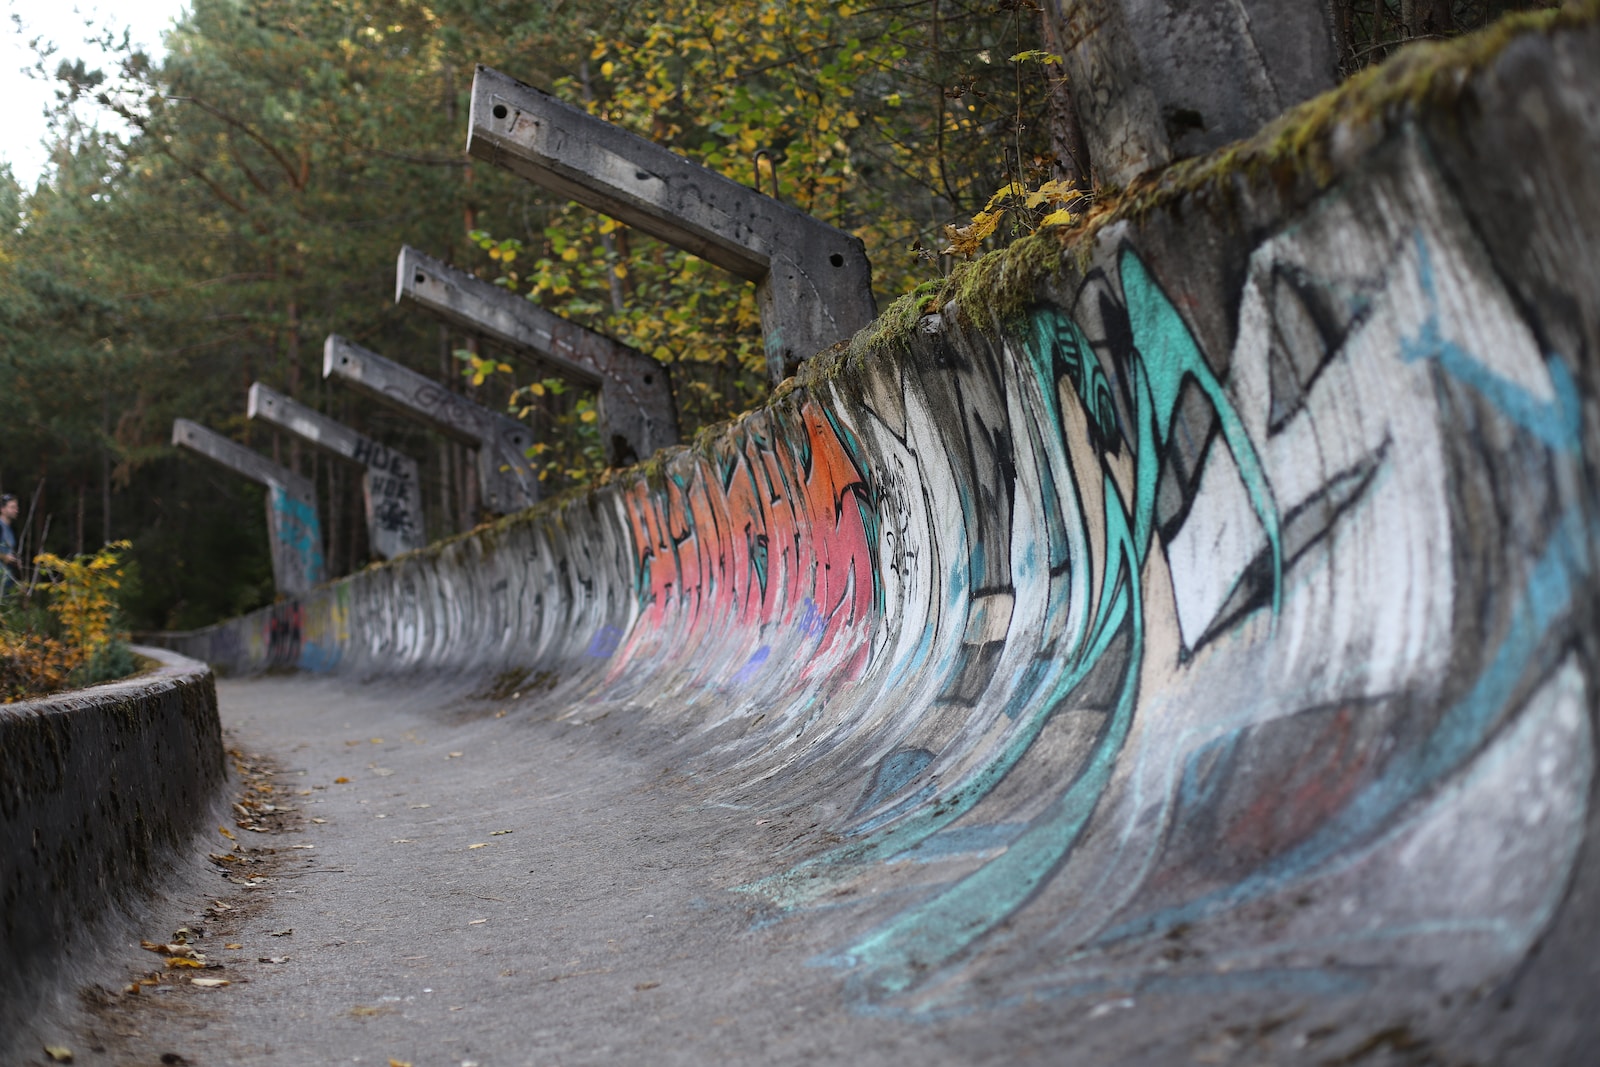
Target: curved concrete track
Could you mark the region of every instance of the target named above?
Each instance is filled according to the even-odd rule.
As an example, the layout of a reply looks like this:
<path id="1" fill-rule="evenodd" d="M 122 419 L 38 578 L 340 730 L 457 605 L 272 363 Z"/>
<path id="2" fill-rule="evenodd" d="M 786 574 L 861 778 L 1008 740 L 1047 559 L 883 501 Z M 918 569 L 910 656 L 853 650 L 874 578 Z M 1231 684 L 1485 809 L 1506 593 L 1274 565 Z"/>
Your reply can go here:
<path id="1" fill-rule="evenodd" d="M 1163 178 L 1137 219 L 1105 224 L 1064 250 L 1048 236 L 984 262 L 964 297 L 818 360 L 775 403 L 657 466 L 184 641 L 185 649 L 240 672 L 289 665 L 330 678 L 242 681 L 223 692 L 245 744 L 276 754 L 314 821 L 281 840 L 260 916 L 230 934 L 241 944 L 248 985 L 181 991 L 217 1038 L 174 1050 L 199 1062 L 386 1062 L 834 1062 L 1579 1063 L 1592 1043 L 1599 872 L 1595 810 L 1597 355 L 1600 351 L 1600 36 L 1591 14 L 1554 30 L 1432 54 L 1436 77 L 1362 81 L 1234 153 Z"/>

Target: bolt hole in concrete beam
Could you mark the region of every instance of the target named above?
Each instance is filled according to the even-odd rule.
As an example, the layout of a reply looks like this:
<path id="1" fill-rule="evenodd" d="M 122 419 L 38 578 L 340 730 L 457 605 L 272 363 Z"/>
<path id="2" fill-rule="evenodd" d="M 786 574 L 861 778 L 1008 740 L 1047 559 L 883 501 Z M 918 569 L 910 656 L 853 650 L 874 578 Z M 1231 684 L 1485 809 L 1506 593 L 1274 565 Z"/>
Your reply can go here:
<path id="1" fill-rule="evenodd" d="M 769 372 L 775 382 L 789 375 L 801 361 L 867 327 L 875 316 L 870 267 L 863 244 L 852 235 L 502 73 L 479 66 L 473 82 L 467 152 L 678 247 L 756 284 Z"/>

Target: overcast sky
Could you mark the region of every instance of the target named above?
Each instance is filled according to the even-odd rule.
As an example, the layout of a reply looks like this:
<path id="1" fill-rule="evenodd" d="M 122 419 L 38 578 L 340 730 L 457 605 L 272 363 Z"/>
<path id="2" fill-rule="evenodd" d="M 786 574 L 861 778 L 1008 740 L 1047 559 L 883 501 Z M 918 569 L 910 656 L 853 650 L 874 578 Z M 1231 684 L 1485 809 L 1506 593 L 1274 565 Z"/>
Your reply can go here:
<path id="1" fill-rule="evenodd" d="M 61 58 L 82 58 L 89 69 L 109 67 L 114 61 L 83 40 L 92 33 L 85 26 L 86 17 L 99 24 L 131 29 L 132 40 L 155 57 L 159 55 L 161 36 L 186 7 L 184 0 L 24 0 L 6 0 L 6 18 L 0 25 L 0 99 L 0 160 L 8 162 L 24 187 L 31 187 L 42 172 L 48 154 L 42 142 L 47 130 L 43 112 L 54 99 L 53 84 L 27 76 L 37 59 L 27 43 L 38 35 L 58 45 L 58 52 L 46 66 L 51 74 Z"/>

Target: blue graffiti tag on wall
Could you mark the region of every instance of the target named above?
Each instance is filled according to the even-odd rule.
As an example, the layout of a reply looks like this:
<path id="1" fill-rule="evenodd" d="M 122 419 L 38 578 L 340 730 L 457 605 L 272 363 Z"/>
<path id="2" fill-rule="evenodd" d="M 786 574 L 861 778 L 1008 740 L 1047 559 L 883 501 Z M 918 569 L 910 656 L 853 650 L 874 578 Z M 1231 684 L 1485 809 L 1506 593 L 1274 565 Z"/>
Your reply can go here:
<path id="1" fill-rule="evenodd" d="M 318 584 L 324 580 L 324 562 L 319 519 L 314 504 L 294 498 L 282 486 L 272 485 L 269 492 L 273 526 L 280 544 L 287 552 L 307 586 Z"/>

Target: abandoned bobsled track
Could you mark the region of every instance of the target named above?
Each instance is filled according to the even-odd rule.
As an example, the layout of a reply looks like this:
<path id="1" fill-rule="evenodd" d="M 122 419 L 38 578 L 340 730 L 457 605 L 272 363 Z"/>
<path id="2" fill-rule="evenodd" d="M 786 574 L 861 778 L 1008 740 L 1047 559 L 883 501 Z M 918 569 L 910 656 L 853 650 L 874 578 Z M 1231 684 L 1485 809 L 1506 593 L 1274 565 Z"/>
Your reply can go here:
<path id="1" fill-rule="evenodd" d="M 275 754 L 308 822 L 271 838 L 280 853 L 252 932 L 250 979 L 180 1011 L 135 1013 L 130 1049 L 157 1033 L 194 1062 L 384 1062 L 903 1061 L 1576 1063 L 1592 1039 L 1600 859 L 1594 806 L 1600 222 L 1600 24 L 1565 15 L 1533 30 L 1418 55 L 1293 113 L 1256 140 L 1169 172 L 1068 241 L 1050 231 L 980 263 L 936 297 L 898 306 L 849 346 L 813 360 L 765 409 L 598 487 L 176 642 L 177 649 L 238 676 L 296 667 L 306 676 L 227 682 L 221 701 L 245 743 Z"/>

